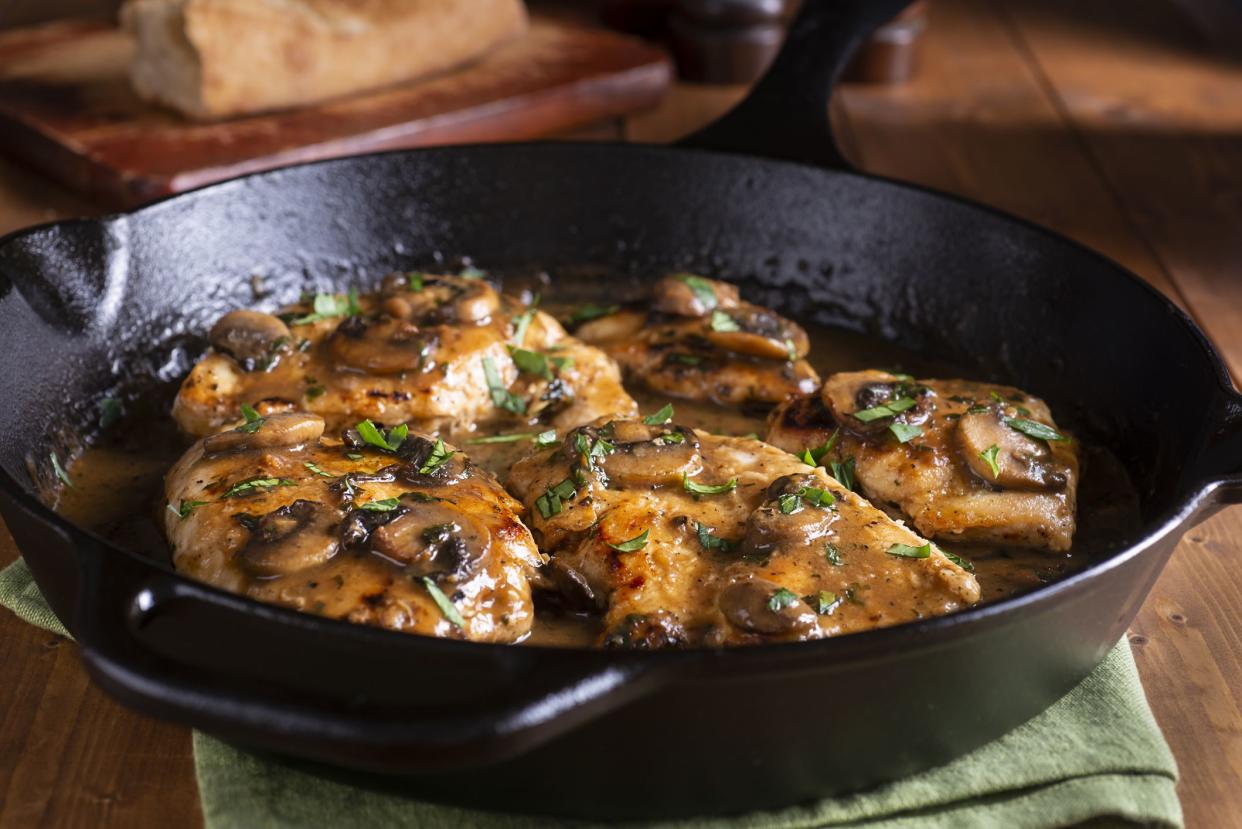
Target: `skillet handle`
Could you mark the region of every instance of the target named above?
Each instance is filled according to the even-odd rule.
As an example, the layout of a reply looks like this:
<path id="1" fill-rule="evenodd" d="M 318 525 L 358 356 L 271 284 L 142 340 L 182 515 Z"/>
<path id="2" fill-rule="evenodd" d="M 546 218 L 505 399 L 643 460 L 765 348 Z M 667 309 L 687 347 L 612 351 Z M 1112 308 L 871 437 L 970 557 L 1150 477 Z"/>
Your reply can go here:
<path id="1" fill-rule="evenodd" d="M 1215 485 L 1214 498 L 1217 505 L 1242 504 L 1242 394 L 1227 388 L 1225 408 L 1206 451 L 1208 460 L 1205 476 Z"/>
<path id="2" fill-rule="evenodd" d="M 768 70 L 744 100 L 714 123 L 678 142 L 681 146 L 733 152 L 812 164 L 842 170 L 851 170 L 832 132 L 828 117 L 829 94 L 856 50 L 873 31 L 902 11 L 912 0 L 804 0 L 801 11 L 792 23 L 783 46 Z"/>
<path id="3" fill-rule="evenodd" d="M 184 579 L 121 551 L 100 546 L 83 551 L 83 587 L 69 628 L 81 645 L 84 661 L 96 681 L 118 699 L 141 712 L 184 723 L 250 746 L 369 771 L 407 772 L 467 769 L 519 755 L 653 689 L 656 673 L 604 654 L 454 642 L 369 629 L 263 605 Z"/>

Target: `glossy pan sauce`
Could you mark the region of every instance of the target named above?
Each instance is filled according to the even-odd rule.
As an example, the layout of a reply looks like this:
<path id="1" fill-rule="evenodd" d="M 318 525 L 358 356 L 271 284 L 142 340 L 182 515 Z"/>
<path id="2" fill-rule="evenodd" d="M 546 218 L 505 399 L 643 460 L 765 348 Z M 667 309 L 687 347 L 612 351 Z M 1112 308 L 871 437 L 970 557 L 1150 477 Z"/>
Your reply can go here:
<path id="1" fill-rule="evenodd" d="M 55 495 L 57 509 L 71 521 L 114 542 L 166 563 L 172 555 L 159 527 L 158 516 L 163 508 L 163 476 L 190 443 L 178 430 L 169 413 L 177 386 L 154 389 L 103 429 L 98 439 L 67 467 L 73 487 L 61 487 Z M 1064 554 L 974 544 L 936 543 L 972 561 L 984 603 L 1036 588 L 1084 568 L 1120 529 L 1139 520 L 1137 496 L 1120 464 L 1105 450 L 1079 443 L 1083 471 L 1078 504 L 1078 528 L 1072 549 Z M 891 345 L 853 332 L 806 326 L 813 345 L 807 358 L 823 377 L 835 372 L 872 368 L 898 370 L 922 378 L 967 376 Z M 765 414 L 664 397 L 631 386 L 627 388 L 647 413 L 673 402 L 678 423 L 715 433 L 731 435 L 763 434 L 766 430 Z M 543 607 L 536 598 L 538 617 L 525 645 L 591 646 L 600 633 L 596 620 Z M 476 462 L 494 472 L 504 470 L 530 447 L 525 443 L 467 444 L 459 446 Z"/>

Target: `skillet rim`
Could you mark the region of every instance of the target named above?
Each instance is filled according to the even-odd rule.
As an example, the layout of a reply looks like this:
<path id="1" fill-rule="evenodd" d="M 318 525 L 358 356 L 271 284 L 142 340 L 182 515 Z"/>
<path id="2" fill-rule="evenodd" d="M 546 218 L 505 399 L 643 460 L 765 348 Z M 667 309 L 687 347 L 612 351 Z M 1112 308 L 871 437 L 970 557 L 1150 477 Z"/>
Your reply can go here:
<path id="1" fill-rule="evenodd" d="M 1208 473 L 1208 479 L 1190 482 L 1184 494 L 1163 511 L 1142 522 L 1149 526 L 1140 538 L 1075 573 L 1026 592 L 947 614 L 817 640 L 744 646 L 645 651 L 537 645 L 523 646 L 560 659 L 569 654 L 607 656 L 610 663 L 633 665 L 716 662 L 727 653 L 732 664 L 743 658 L 758 664 L 819 659 L 827 666 L 834 649 L 852 664 L 895 658 L 885 645 L 932 647 L 962 629 L 987 629 L 1035 607 L 1084 591 L 1086 586 L 1142 554 L 1213 505 L 1213 493 L 1229 483 L 1230 474 Z M 962 196 L 852 168 L 841 169 L 741 152 L 682 145 L 655 145 L 618 141 L 540 141 L 461 144 L 389 150 L 294 164 L 240 176 L 160 198 L 137 208 L 88 218 L 76 217 L 28 226 L 0 236 L 0 250 L 26 236 L 57 228 L 110 224 L 166 209 L 170 204 L 188 197 L 243 186 L 246 181 L 286 174 L 296 170 L 364 162 L 374 158 L 434 156 L 438 154 L 503 153 L 515 148 L 543 152 L 616 152 L 695 155 L 795 169 L 810 173 L 848 177 L 948 201 L 1009 223 L 1100 262 L 1139 286 L 1188 332 L 1208 362 L 1217 383 L 1216 401 L 1241 400 L 1220 354 L 1193 317 L 1155 287 L 1112 258 L 1030 220 Z M 320 630 L 329 635 L 407 643 L 404 647 L 424 647 L 451 653 L 467 647 L 475 654 L 509 652 L 522 643 L 490 643 L 414 635 L 301 612 L 271 604 L 191 579 L 164 563 L 119 546 L 61 516 L 0 465 L 0 487 L 11 500 L 52 529 L 64 533 L 78 557 L 89 544 L 103 555 L 122 554 L 140 566 L 150 568 L 170 586 L 204 592 L 272 621 Z"/>

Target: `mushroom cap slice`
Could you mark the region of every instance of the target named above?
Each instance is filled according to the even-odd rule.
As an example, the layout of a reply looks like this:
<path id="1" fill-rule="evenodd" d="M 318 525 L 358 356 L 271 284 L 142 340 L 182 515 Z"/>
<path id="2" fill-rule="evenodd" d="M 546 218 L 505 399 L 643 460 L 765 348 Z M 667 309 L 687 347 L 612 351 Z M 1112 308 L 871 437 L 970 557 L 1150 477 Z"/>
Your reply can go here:
<path id="1" fill-rule="evenodd" d="M 803 601 L 795 596 L 779 601 L 780 586 L 763 579 L 754 578 L 731 583 L 721 591 L 717 598 L 717 605 L 725 618 L 732 626 L 744 632 L 801 639 L 816 638 L 820 631 L 817 614 Z"/>
<path id="2" fill-rule="evenodd" d="M 651 306 L 653 310 L 672 315 L 688 317 L 701 317 L 718 308 L 733 308 L 739 304 L 739 295 L 737 287 L 729 283 L 690 274 L 674 274 L 659 280 L 653 288 Z"/>
<path id="3" fill-rule="evenodd" d="M 319 440 L 325 428 L 325 421 L 319 416 L 298 412 L 286 412 L 269 415 L 260 420 L 244 424 L 236 428 L 206 437 L 203 441 L 203 452 L 205 456 L 214 456 L 234 452 L 296 447 L 313 443 Z"/>
<path id="4" fill-rule="evenodd" d="M 454 324 L 485 324 L 500 308 L 500 297 L 492 286 L 484 280 L 456 276 L 419 274 L 416 279 L 411 275 L 395 273 L 385 277 L 381 284 L 381 293 L 384 310 L 394 317 L 424 325 Z"/>
<path id="5" fill-rule="evenodd" d="M 412 575 L 420 576 L 444 574 L 450 577 L 461 577 L 470 574 L 490 551 L 492 543 L 491 532 L 477 520 L 446 503 L 437 501 L 417 502 L 406 497 L 401 500 L 406 510 L 393 520 L 374 530 L 371 537 L 372 549 L 405 565 Z"/>
<path id="6" fill-rule="evenodd" d="M 1044 441 L 1029 436 L 1006 425 L 1004 411 L 998 406 L 990 406 L 985 412 L 966 412 L 958 419 L 955 432 L 962 458 L 974 473 L 984 480 L 1007 489 L 1028 490 L 1061 489 L 1068 483 L 1065 471 L 1054 459 L 1052 452 Z M 996 470 L 987 461 L 988 456 L 995 462 Z"/>
<path id="7" fill-rule="evenodd" d="M 589 455 L 597 444 L 602 444 L 596 459 L 609 481 L 624 486 L 654 486 L 679 482 L 683 477 L 696 475 L 703 468 L 699 439 L 692 429 L 674 424 L 649 425 L 637 420 L 623 420 L 617 419 L 598 426 L 581 427 L 567 435 L 562 448 L 570 458 L 578 459 L 584 447 Z"/>
<path id="8" fill-rule="evenodd" d="M 352 317 L 339 325 L 326 341 L 328 353 L 342 366 L 376 375 L 394 374 L 419 371 L 429 368 L 430 355 L 434 348 L 435 338 L 433 334 L 423 332 L 415 325 L 405 320 L 384 316 L 368 321 L 360 317 Z"/>
<path id="9" fill-rule="evenodd" d="M 749 304 L 742 304 L 728 311 L 713 310 L 705 336 L 713 345 L 735 353 L 769 359 L 786 360 L 799 359 L 805 356 L 809 349 L 809 340 L 805 330 L 791 321 L 770 310 Z"/>
<path id="10" fill-rule="evenodd" d="M 209 341 L 218 351 L 229 354 L 246 370 L 252 370 L 261 365 L 265 366 L 277 353 L 281 342 L 288 342 L 292 336 L 288 326 L 280 319 L 270 314 L 243 309 L 229 312 L 218 320 L 209 332 Z"/>
<path id="11" fill-rule="evenodd" d="M 238 553 L 238 561 L 244 569 L 257 576 L 274 576 L 287 574 L 323 563 L 333 557 L 341 546 L 335 530 L 342 516 L 339 511 L 318 502 L 300 499 L 261 516 L 238 516 L 250 531 L 250 538 Z"/>

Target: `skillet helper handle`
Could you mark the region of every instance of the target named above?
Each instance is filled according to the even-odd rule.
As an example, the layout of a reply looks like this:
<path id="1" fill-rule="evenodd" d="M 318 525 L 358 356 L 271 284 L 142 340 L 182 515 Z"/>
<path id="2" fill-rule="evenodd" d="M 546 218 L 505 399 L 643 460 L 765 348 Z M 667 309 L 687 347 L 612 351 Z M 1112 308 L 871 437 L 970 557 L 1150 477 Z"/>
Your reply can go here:
<path id="1" fill-rule="evenodd" d="M 804 0 L 801 10 L 790 27 L 784 44 L 770 67 L 744 100 L 714 123 L 678 142 L 682 146 L 741 153 L 844 170 L 852 169 L 831 130 L 827 109 L 831 91 L 857 50 L 874 31 L 902 11 L 912 0 Z"/>
<path id="2" fill-rule="evenodd" d="M 1242 504 L 1242 394 L 1227 388 L 1225 409 L 1207 450 L 1208 466 L 1206 477 L 1215 483 L 1215 502 L 1220 505 Z"/>
<path id="3" fill-rule="evenodd" d="M 98 547 L 84 551 L 82 586 L 70 628 L 96 681 L 126 704 L 145 713 L 177 721 L 260 748 L 372 770 L 407 772 L 467 769 L 521 754 L 651 690 L 655 673 L 600 658 L 565 660 L 549 649 L 475 645 L 343 625 L 325 633 L 326 620 L 264 605 L 174 576 L 163 569 L 114 550 Z"/>

